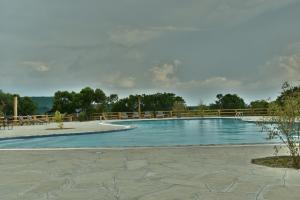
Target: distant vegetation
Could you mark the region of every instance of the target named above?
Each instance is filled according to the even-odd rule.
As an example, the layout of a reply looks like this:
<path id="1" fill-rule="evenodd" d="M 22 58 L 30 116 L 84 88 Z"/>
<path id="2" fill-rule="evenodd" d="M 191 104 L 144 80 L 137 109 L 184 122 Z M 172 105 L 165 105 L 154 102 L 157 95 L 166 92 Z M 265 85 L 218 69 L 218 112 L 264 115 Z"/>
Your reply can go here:
<path id="1" fill-rule="evenodd" d="M 88 116 L 93 113 L 108 112 L 132 112 L 137 111 L 138 107 L 138 99 L 140 99 L 141 109 L 145 111 L 172 110 L 173 106 L 175 102 L 180 102 L 185 103 L 183 98 L 172 93 L 159 93 L 147 95 L 146 94 L 140 95 L 131 95 L 126 98 L 119 99 L 117 94 L 111 94 L 107 96 L 101 89 L 94 89 L 87 87 L 82 89 L 79 93 L 74 92 L 62 91 L 57 91 L 54 96 L 52 112 L 59 111 L 62 113 L 66 113 L 70 114 L 75 112 L 80 113 L 80 118 L 84 120 L 84 115 Z"/>
<path id="2" fill-rule="evenodd" d="M 36 114 L 44 114 L 50 111 L 51 111 L 51 110 L 53 106 L 53 97 L 30 97 L 35 104 L 37 105 Z"/>
<path id="3" fill-rule="evenodd" d="M 140 98 L 141 105 L 141 109 L 144 111 L 163 111 L 172 110 L 173 106 L 174 106 L 175 102 L 180 102 L 184 104 L 186 102 L 183 98 L 172 93 L 157 93 L 155 94 L 150 94 L 134 95 L 130 95 L 129 97 L 121 99 L 113 104 L 112 109 L 113 112 L 132 112 L 137 111 L 138 105 L 138 98 Z"/>
<path id="4" fill-rule="evenodd" d="M 224 95 L 222 94 L 218 94 L 219 95 L 216 95 L 217 100 L 212 105 L 211 103 L 209 107 L 213 109 L 239 109 L 246 108 L 246 105 L 243 99 L 236 94 L 228 94 Z"/>
<path id="5" fill-rule="evenodd" d="M 264 108 L 268 108 L 271 102 L 264 100 L 257 100 L 250 102 L 248 106 L 243 99 L 236 94 L 217 94 L 215 102 L 208 105 L 201 103 L 197 106 L 190 107 L 186 106 L 184 98 L 172 93 L 162 93 L 135 95 L 130 95 L 127 97 L 119 99 L 117 94 L 106 95 L 101 89 L 94 89 L 87 87 L 78 92 L 58 91 L 54 94 L 54 97 L 20 97 L 18 94 L 19 100 L 19 114 L 24 115 L 34 114 L 55 113 L 55 111 L 60 111 L 61 113 L 72 114 L 76 113 L 80 114 L 80 118 L 83 120 L 89 115 L 93 113 L 110 112 L 136 112 L 138 108 L 138 99 L 140 99 L 141 111 L 161 111 L 178 110 L 178 106 L 190 109 L 204 110 L 209 109 L 223 109 Z M 5 93 L 0 90 L 0 114 L 11 115 L 13 114 L 13 94 Z M 300 91 L 300 87 L 291 87 L 290 89 L 282 92 L 275 101 L 276 104 L 282 105 L 286 95 L 293 93 L 296 91 Z"/>
<path id="6" fill-rule="evenodd" d="M 1 89 L 0 91 L 0 115 L 8 116 L 13 115 L 13 100 L 14 96 L 18 96 L 18 111 L 20 115 L 31 115 L 36 113 L 37 106 L 35 102 L 34 103 L 30 97 L 20 97 L 20 96 L 16 94 L 4 93 Z"/>

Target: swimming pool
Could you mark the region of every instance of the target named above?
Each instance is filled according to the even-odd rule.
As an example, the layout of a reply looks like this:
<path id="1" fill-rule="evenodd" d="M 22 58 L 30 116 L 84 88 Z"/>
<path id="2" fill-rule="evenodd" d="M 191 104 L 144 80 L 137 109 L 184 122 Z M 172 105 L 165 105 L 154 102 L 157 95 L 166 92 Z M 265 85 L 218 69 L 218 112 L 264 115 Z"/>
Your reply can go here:
<path id="1" fill-rule="evenodd" d="M 33 138 L 4 140 L 0 141 L 0 148 L 51 148 L 55 147 L 72 148 L 95 147 L 133 147 L 156 146 L 198 145 L 219 144 L 242 144 L 265 143 L 274 143 L 278 141 L 274 140 L 266 140 L 266 134 L 262 133 L 261 128 L 254 123 L 242 122 L 244 121 L 233 119 L 197 119 L 192 120 L 161 120 L 139 121 L 131 121 L 117 122 L 117 124 L 136 126 L 136 128 L 131 130 L 125 131 L 104 133 L 81 135 L 60 136 Z"/>

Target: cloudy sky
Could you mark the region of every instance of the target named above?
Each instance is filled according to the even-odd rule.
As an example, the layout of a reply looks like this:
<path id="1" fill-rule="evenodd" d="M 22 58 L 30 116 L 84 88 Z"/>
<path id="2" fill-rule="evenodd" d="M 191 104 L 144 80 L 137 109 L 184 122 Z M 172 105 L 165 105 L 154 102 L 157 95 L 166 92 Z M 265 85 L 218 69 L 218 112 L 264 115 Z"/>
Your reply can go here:
<path id="1" fill-rule="evenodd" d="M 206 103 L 213 101 L 217 93 L 238 93 L 246 100 L 274 98 L 279 92 L 283 80 L 299 83 L 300 77 L 300 0 L 0 0 L 0 90 L 33 96 L 48 96 L 59 90 L 73 90 L 77 91 L 86 86 L 102 88 L 107 94 L 117 93 L 123 96 L 133 93 L 148 93 L 165 91 L 174 92 L 184 97 L 189 104 L 198 104 L 200 100 Z"/>

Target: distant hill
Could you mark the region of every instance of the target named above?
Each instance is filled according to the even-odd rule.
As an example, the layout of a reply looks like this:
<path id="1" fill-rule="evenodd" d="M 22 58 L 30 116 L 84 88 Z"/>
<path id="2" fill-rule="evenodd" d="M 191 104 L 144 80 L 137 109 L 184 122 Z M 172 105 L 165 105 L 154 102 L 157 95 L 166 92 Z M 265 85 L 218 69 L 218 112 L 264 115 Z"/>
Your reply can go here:
<path id="1" fill-rule="evenodd" d="M 37 105 L 38 106 L 37 110 L 37 114 L 43 114 L 47 112 L 52 109 L 53 103 L 53 97 L 30 97 Z"/>

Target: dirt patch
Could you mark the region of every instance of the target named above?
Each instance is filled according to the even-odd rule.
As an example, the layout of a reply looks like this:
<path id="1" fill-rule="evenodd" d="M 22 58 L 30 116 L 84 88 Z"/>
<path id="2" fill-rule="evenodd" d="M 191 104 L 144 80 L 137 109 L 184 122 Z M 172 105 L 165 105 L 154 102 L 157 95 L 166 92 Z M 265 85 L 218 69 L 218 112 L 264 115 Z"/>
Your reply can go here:
<path id="1" fill-rule="evenodd" d="M 275 156 L 273 157 L 269 157 L 253 159 L 252 158 L 251 163 L 259 165 L 261 165 L 276 168 L 293 168 L 300 169 L 300 166 L 295 167 L 293 164 L 293 161 L 291 156 Z M 300 163 L 300 158 L 298 158 L 299 160 Z"/>

